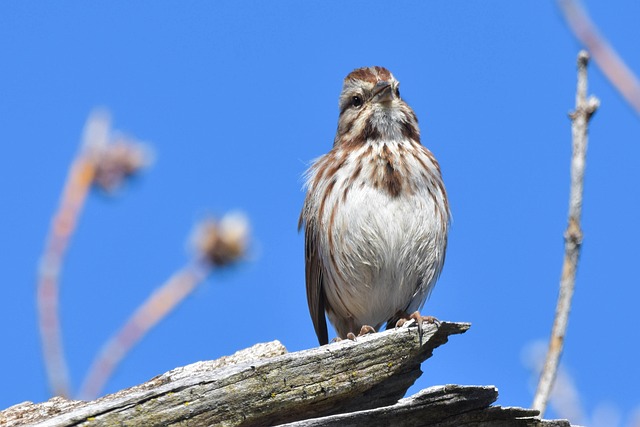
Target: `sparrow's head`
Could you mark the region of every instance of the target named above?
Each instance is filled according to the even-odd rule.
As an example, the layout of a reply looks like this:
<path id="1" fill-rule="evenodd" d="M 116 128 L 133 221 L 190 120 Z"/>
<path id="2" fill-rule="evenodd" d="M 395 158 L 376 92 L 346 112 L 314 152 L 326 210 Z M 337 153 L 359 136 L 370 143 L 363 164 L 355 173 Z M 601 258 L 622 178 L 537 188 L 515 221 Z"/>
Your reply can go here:
<path id="1" fill-rule="evenodd" d="M 340 114 L 337 133 L 334 145 L 361 145 L 368 141 L 379 140 L 399 140 L 407 137 L 419 141 L 419 133 L 417 119 L 413 111 L 400 97 L 399 83 L 387 68 L 376 66 L 356 69 L 345 78 L 339 101 Z"/>

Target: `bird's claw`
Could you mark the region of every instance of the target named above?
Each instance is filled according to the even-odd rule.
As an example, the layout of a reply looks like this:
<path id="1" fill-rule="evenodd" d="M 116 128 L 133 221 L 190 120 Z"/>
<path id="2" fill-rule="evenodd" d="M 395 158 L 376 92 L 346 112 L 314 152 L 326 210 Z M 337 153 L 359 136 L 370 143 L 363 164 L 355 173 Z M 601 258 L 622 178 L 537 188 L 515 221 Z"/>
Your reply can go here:
<path id="1" fill-rule="evenodd" d="M 372 333 L 375 333 L 376 331 L 374 328 L 368 325 L 363 325 L 360 330 L 360 331 L 357 336 L 352 332 L 350 332 L 346 335 L 346 339 L 353 340 L 351 341 L 356 341 L 356 338 L 359 337 Z M 340 341 L 343 339 L 338 337 L 337 337 L 333 340 L 336 341 Z"/>
<path id="2" fill-rule="evenodd" d="M 363 325 L 358 335 L 358 337 L 366 335 L 371 333 L 375 333 L 377 331 L 371 326 L 367 325 Z"/>
<path id="3" fill-rule="evenodd" d="M 438 328 L 440 326 L 441 322 L 436 318 L 432 316 L 423 316 L 418 312 L 420 311 L 416 311 L 410 315 L 402 317 L 398 320 L 396 324 L 396 328 L 403 327 L 408 327 L 414 323 L 417 323 L 420 342 L 422 345 L 422 339 L 424 331 L 423 327 L 423 323 L 435 324 Z"/>
<path id="4" fill-rule="evenodd" d="M 410 315 L 406 315 L 400 318 L 396 323 L 396 328 L 403 327 L 403 326 L 407 327 L 413 324 L 414 322 L 417 323 L 418 327 L 421 328 L 423 322 L 431 324 L 435 324 L 436 326 L 440 326 L 440 321 L 433 316 L 423 316 L 417 311 L 416 311 Z"/>

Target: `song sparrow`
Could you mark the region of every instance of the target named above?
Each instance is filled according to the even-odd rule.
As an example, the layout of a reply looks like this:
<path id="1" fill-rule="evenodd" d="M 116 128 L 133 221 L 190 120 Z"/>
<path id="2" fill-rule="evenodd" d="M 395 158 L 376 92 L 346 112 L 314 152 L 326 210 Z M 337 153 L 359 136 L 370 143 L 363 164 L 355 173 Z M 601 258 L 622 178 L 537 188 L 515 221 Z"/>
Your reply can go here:
<path id="1" fill-rule="evenodd" d="M 356 69 L 345 78 L 339 101 L 340 112 L 337 131 L 332 150 L 314 161 L 307 173 L 307 193 L 298 226 L 305 228 L 306 286 L 309 309 L 320 344 L 326 344 L 328 339 L 325 311 L 341 339 L 365 329 L 395 326 L 397 321 L 422 308 L 440 273 L 444 263 L 450 214 L 439 165 L 430 151 L 420 144 L 420 136 L 416 114 L 400 97 L 399 83 L 387 69 L 378 66 Z"/>

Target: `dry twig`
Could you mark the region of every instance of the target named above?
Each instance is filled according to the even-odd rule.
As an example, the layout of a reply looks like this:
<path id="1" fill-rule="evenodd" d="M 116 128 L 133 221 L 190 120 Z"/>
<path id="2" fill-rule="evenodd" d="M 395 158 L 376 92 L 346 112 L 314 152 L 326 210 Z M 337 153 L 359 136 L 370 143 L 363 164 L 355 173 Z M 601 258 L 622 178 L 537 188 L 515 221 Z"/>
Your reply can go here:
<path id="1" fill-rule="evenodd" d="M 118 365 L 138 341 L 174 309 L 204 281 L 214 266 L 223 266 L 237 261 L 245 255 L 248 236 L 248 222 L 243 215 L 231 213 L 219 220 L 208 219 L 199 224 L 192 237 L 195 254 L 194 260 L 152 293 L 148 299 L 144 301 L 126 323 L 106 344 L 93 362 L 81 388 L 80 397 L 85 400 L 95 399 L 100 393 Z"/>
<path id="2" fill-rule="evenodd" d="M 41 259 L 38 274 L 37 296 L 38 302 L 39 326 L 48 381 L 53 395 L 68 397 L 70 393 L 69 376 L 63 348 L 59 315 L 59 277 L 64 256 L 85 200 L 94 179 L 96 167 L 88 147 L 104 144 L 108 137 L 108 117 L 94 115 L 89 118 L 83 136 L 83 144 L 80 152 L 71 165 L 58 210 L 53 218 L 44 253 Z"/>
<path id="3" fill-rule="evenodd" d="M 69 375 L 64 353 L 59 315 L 59 280 L 64 256 L 90 188 L 95 185 L 107 190 L 112 190 L 124 180 L 148 164 L 148 153 L 146 148 L 140 144 L 121 138 L 111 143 L 110 120 L 107 112 L 96 112 L 91 114 L 85 127 L 81 149 L 71 165 L 58 209 L 53 217 L 44 252 L 39 265 L 38 274 L 37 293 L 39 324 L 44 360 L 50 388 L 53 395 L 68 397 L 70 393 Z"/>
<path id="4" fill-rule="evenodd" d="M 575 278 L 583 235 L 580 224 L 582 205 L 585 166 L 588 137 L 588 122 L 599 106 L 599 101 L 593 97 L 587 98 L 587 67 L 589 56 L 586 51 L 581 51 L 578 56 L 578 80 L 576 94 L 576 110 L 569 115 L 572 121 L 572 142 L 571 183 L 569 205 L 568 226 L 564 236 L 565 240 L 565 252 L 560 283 L 560 289 L 548 352 L 541 374 L 532 407 L 544 415 L 549 397 L 557 372 L 560 357 L 562 352 L 575 284 Z"/>
<path id="5" fill-rule="evenodd" d="M 104 346 L 92 364 L 79 393 L 80 398 L 84 400 L 90 400 L 97 397 L 117 366 L 136 343 L 154 326 L 191 293 L 202 280 L 208 275 L 209 267 L 204 264 L 193 263 L 176 273 L 163 285 L 154 292 L 135 312 L 126 323 Z"/>
<path id="6" fill-rule="evenodd" d="M 558 4 L 570 28 L 575 35 L 591 54 L 594 60 L 607 78 L 637 113 L 640 114 L 640 83 L 638 79 L 628 67 L 609 43 L 600 33 L 595 25 L 590 19 L 580 2 L 576 0 L 558 0 Z"/>

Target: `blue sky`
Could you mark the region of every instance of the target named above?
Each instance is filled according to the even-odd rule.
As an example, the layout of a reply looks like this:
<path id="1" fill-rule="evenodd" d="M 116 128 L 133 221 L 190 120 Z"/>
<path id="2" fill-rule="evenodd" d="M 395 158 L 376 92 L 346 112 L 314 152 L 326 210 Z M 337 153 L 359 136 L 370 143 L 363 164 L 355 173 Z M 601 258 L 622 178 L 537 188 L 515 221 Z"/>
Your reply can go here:
<path id="1" fill-rule="evenodd" d="M 343 77 L 355 67 L 385 65 L 402 82 L 402 94 L 420 119 L 424 144 L 434 152 L 442 167 L 454 217 L 444 272 L 423 312 L 447 320 L 472 322 L 472 329 L 435 352 L 412 391 L 436 384 L 495 384 L 500 390 L 499 404 L 529 406 L 534 391 L 522 355 L 531 342 L 547 339 L 552 321 L 562 258 L 569 183 L 570 124 L 566 114 L 574 106 L 576 42 L 552 1 L 494 2 L 258 2 L 150 2 L 4 2 L 0 3 L 0 148 L 2 152 L 0 254 L 4 283 L 0 290 L 0 363 L 3 373 L 0 409 L 25 400 L 42 401 L 48 398 L 38 336 L 35 306 L 35 271 L 70 162 L 77 150 L 85 119 L 94 107 L 104 106 L 112 112 L 115 127 L 151 143 L 157 156 L 152 168 L 113 198 L 91 194 L 72 242 L 62 276 L 62 329 L 75 389 L 98 349 L 150 292 L 189 259 L 185 246 L 192 225 L 203 216 L 241 209 L 249 216 L 254 236 L 249 260 L 236 268 L 216 273 L 135 348 L 109 383 L 107 393 L 139 383 L 174 367 L 229 354 L 256 343 L 279 339 L 291 352 L 316 346 L 316 340 L 305 302 L 303 237 L 295 231 L 303 197 L 301 176 L 311 160 L 330 149 L 337 123 L 337 101 Z M 640 294 L 638 265 L 640 121 L 593 64 L 590 68 L 590 91 L 603 102 L 591 125 L 583 214 L 584 244 L 563 362 L 577 386 L 589 422 L 604 403 L 621 413 L 620 425 L 627 425 L 640 404 L 639 335 L 634 326 Z M 640 72 L 638 51 L 640 3 L 632 1 L 596 2 L 585 2 L 593 19 L 633 70 Z"/>

